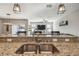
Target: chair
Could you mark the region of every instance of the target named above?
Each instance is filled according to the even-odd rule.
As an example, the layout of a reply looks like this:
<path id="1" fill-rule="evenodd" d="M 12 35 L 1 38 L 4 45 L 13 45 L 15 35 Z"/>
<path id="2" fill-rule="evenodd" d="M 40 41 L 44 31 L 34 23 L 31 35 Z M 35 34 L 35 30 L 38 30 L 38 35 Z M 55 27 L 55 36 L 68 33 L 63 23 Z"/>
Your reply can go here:
<path id="1" fill-rule="evenodd" d="M 60 35 L 60 32 L 58 31 L 51 31 L 51 34 L 54 35 Z"/>

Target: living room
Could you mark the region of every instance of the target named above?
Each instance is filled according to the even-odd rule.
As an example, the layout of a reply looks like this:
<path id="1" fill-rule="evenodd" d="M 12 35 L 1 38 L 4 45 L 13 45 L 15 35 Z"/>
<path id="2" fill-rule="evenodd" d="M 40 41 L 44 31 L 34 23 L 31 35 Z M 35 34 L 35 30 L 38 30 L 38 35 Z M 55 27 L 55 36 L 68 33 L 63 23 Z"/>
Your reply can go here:
<path id="1" fill-rule="evenodd" d="M 24 31 L 28 32 L 25 34 L 33 34 L 34 32 L 34 30 L 39 29 L 41 29 L 38 31 L 42 31 L 43 29 L 43 33 L 50 34 L 51 34 L 52 31 L 59 31 L 61 33 L 71 34 L 77 36 L 79 36 L 78 29 L 79 31 L 79 28 L 77 27 L 79 23 L 78 22 L 78 18 L 79 10 L 78 12 L 79 8 L 78 6 L 79 4 L 77 3 L 67 3 L 63 4 L 57 3 L 49 3 L 51 4 L 47 3 L 26 3 L 28 4 L 24 3 L 19 4 L 21 9 L 21 12 L 16 13 L 14 10 L 12 13 L 12 9 L 10 8 L 12 8 L 14 4 L 12 3 L 13 4 L 9 3 L 3 3 L 5 4 L 1 4 L 0 6 L 3 11 L 3 12 L 0 13 L 4 15 L 2 17 L 1 15 L 0 24 L 0 28 L 1 26 L 0 31 L 1 35 L 2 33 L 6 34 L 7 30 L 6 32 L 6 26 L 4 25 L 8 25 L 5 23 L 10 23 L 10 27 L 11 29 L 9 34 L 18 34 L 16 33 L 18 29 L 19 32 L 20 28 L 19 30 L 18 27 L 22 27 L 22 25 L 25 26 L 24 29 Z M 61 12 L 58 11 L 58 9 L 60 5 L 64 5 L 65 11 L 61 13 Z M 3 10 L 7 9 L 6 10 L 6 11 Z M 34 7 L 35 5 L 35 9 Z M 10 7 L 7 7 L 8 6 Z"/>

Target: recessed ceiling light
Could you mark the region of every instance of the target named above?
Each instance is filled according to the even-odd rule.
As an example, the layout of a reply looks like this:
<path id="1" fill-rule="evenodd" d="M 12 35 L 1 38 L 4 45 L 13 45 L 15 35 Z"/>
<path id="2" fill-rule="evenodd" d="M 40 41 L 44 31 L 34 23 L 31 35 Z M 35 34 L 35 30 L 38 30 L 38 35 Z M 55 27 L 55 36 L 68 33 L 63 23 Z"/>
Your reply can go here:
<path id="1" fill-rule="evenodd" d="M 53 5 L 49 4 L 45 6 L 48 8 L 51 8 L 52 6 Z"/>
<path id="2" fill-rule="evenodd" d="M 9 13 L 5 14 L 8 15 L 12 15 Z"/>

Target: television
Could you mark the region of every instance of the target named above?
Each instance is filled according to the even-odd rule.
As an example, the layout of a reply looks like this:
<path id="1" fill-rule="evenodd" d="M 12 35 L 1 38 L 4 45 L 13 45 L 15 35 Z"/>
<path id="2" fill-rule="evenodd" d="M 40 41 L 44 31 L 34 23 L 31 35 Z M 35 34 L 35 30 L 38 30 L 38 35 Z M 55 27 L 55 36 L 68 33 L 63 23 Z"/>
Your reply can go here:
<path id="1" fill-rule="evenodd" d="M 45 30 L 46 26 L 44 25 L 37 25 L 37 30 Z"/>

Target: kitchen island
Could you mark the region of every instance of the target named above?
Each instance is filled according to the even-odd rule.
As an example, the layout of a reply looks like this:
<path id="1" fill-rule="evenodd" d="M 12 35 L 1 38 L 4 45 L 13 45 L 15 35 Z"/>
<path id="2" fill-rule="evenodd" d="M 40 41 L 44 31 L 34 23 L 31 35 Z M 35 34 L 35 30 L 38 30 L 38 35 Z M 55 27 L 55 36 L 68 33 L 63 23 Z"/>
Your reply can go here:
<path id="1" fill-rule="evenodd" d="M 13 35 L 9 36 L 5 35 L 7 36 L 0 36 L 0 52 L 1 50 L 0 55 L 15 55 L 13 56 L 20 55 L 25 55 L 23 56 L 28 55 L 26 56 L 31 55 L 35 55 L 33 56 L 39 55 L 43 55 L 41 56 L 45 55 L 49 55 L 47 56 L 54 55 L 79 55 L 79 42 L 78 37 L 72 35 L 68 35 L 64 34 L 66 35 L 30 35 L 22 37 L 23 36 L 11 36 Z M 19 50 L 23 52 L 24 50 L 25 52 L 24 53 L 20 53 L 16 52 L 19 51 Z M 45 52 L 47 53 L 43 53 L 39 51 L 41 50 L 44 52 Z M 35 53 L 28 53 L 28 51 L 33 52 Z M 48 53 L 48 52 L 52 52 L 53 53 Z M 39 49 L 39 47 L 41 47 L 40 50 Z M 28 45 L 28 50 L 27 48 Z"/>

